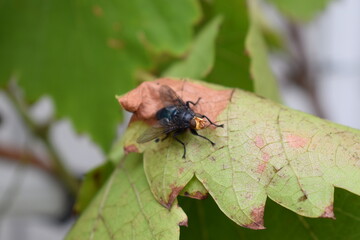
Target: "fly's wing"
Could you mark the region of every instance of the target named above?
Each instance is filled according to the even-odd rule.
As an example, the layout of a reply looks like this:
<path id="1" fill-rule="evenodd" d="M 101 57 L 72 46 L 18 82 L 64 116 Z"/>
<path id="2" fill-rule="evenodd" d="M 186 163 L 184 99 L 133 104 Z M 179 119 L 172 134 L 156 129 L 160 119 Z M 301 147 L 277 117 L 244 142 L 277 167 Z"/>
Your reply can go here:
<path id="1" fill-rule="evenodd" d="M 173 105 L 180 106 L 184 106 L 186 105 L 184 101 L 176 94 L 174 90 L 172 90 L 169 86 L 165 85 L 162 85 L 160 88 L 160 99 L 164 105 L 165 106 L 169 106 Z"/>
<path id="2" fill-rule="evenodd" d="M 154 126 L 152 127 L 147 129 L 142 135 L 138 137 L 137 142 L 138 143 L 144 143 L 155 139 L 163 135 L 164 134 L 165 130 L 163 127 L 159 126 Z"/>
<path id="3" fill-rule="evenodd" d="M 138 137 L 137 142 L 138 143 L 145 143 L 152 140 L 156 139 L 165 134 L 168 134 L 174 131 L 175 130 L 174 126 L 173 126 L 169 123 L 167 119 L 162 119 L 156 124 L 152 127 L 146 130 L 142 135 Z"/>
<path id="4" fill-rule="evenodd" d="M 165 119 L 158 120 L 160 121 L 152 127 L 148 129 L 137 139 L 137 143 L 144 143 L 158 138 L 162 135 L 170 133 L 176 130 L 177 129 L 175 125 L 170 122 L 166 117 Z M 168 86 L 163 84 L 160 88 L 160 99 L 162 102 L 164 106 L 177 106 L 186 107 L 186 105 L 182 99 Z"/>

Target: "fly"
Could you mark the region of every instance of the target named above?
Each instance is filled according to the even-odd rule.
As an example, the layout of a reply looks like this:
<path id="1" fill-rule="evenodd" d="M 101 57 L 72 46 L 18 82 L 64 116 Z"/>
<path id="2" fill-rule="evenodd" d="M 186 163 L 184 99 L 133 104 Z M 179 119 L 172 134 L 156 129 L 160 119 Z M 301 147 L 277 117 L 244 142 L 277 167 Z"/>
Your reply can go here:
<path id="1" fill-rule="evenodd" d="M 144 143 L 152 140 L 159 141 L 161 136 L 166 136 L 161 139 L 161 142 L 171 135 L 176 141 L 183 145 L 184 151 L 182 158 L 185 158 L 186 154 L 186 148 L 185 143 L 178 138 L 178 135 L 183 134 L 188 128 L 192 134 L 207 140 L 214 146 L 216 144 L 206 137 L 198 134 L 197 130 L 205 128 L 206 120 L 212 125 L 219 127 L 224 127 L 224 124 L 218 125 L 214 123 L 206 116 L 200 113 L 196 113 L 191 109 L 190 104 L 196 106 L 199 102 L 201 98 L 198 98 L 197 102 L 188 101 L 184 102 L 168 85 L 162 85 L 160 88 L 160 99 L 163 103 L 165 107 L 157 111 L 156 118 L 158 121 L 154 126 L 148 129 L 137 139 L 137 143 Z"/>

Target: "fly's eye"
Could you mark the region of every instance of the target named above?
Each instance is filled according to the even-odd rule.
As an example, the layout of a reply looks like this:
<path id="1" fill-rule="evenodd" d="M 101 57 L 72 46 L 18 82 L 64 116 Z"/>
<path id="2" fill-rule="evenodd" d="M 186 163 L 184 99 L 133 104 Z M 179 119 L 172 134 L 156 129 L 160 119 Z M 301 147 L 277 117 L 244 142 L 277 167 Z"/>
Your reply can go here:
<path id="1" fill-rule="evenodd" d="M 192 118 L 190 122 L 190 126 L 192 129 L 196 129 L 196 125 L 197 125 L 195 118 L 194 118 L 193 119 Z"/>

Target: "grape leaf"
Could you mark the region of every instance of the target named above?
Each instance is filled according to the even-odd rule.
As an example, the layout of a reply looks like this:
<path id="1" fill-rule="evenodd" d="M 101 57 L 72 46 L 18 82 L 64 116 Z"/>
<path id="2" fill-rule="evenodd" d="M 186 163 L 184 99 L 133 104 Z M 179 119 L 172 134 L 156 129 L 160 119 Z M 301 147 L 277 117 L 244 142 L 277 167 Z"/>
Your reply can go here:
<path id="1" fill-rule="evenodd" d="M 178 77 L 193 78 L 200 79 L 205 77 L 209 72 L 212 68 L 214 63 L 215 47 L 215 41 L 218 34 L 219 29 L 221 22 L 221 17 L 217 17 L 208 23 L 195 39 L 192 46 L 189 54 L 185 60 L 178 62 L 174 64 L 161 75 L 168 77 Z"/>
<path id="2" fill-rule="evenodd" d="M 242 226 L 255 229 L 263 229 L 263 217 L 266 198 L 270 198 L 281 205 L 303 216 L 333 218 L 333 198 L 334 186 L 346 189 L 360 195 L 360 187 L 357 183 L 360 179 L 360 131 L 326 121 L 310 115 L 290 109 L 253 94 L 236 89 L 225 89 L 215 85 L 172 79 L 160 79 L 156 81 L 144 83 L 118 100 L 125 109 L 135 113 L 128 128 L 132 135 L 125 143 L 125 148 L 132 146 L 131 150 L 140 151 L 145 149 L 144 164 L 146 175 L 152 191 L 157 200 L 166 207 L 170 207 L 178 195 L 191 179 L 196 176 L 214 199 L 222 211 L 231 219 Z M 217 144 L 214 148 L 205 140 L 185 134 L 181 138 L 187 145 L 187 158 L 182 160 L 183 147 L 171 139 L 158 143 L 138 144 L 133 140 L 142 133 L 141 129 L 146 129 L 146 124 L 153 124 L 155 111 L 161 108 L 158 90 L 162 84 L 171 86 L 184 100 L 193 100 L 199 97 L 202 99 L 194 110 L 208 116 L 209 118 L 225 124 L 225 129 L 202 129 L 201 134 L 209 138 Z"/>
<path id="3" fill-rule="evenodd" d="M 196 0 L 187 0 L 179 2 L 171 2 L 166 0 L 112 1 L 64 1 L 60 0 L 50 1 L 37 0 L 29 1 L 16 1 L 6 0 L 1 2 L 0 11 L 0 62 L 1 66 L 0 75 L 0 83 L 4 83 L 15 77 L 23 88 L 28 99 L 35 100 L 45 94 L 50 95 L 54 100 L 59 117 L 70 117 L 77 130 L 90 133 L 91 137 L 105 149 L 109 149 L 111 143 L 115 135 L 115 127 L 119 121 L 120 113 L 113 110 L 117 107 L 112 97 L 117 93 L 124 93 L 135 86 L 135 72 L 141 69 L 149 68 L 153 65 L 152 56 L 166 52 L 172 55 L 180 55 L 186 51 L 192 39 L 193 26 L 200 18 L 200 9 Z"/>
<path id="4" fill-rule="evenodd" d="M 219 15 L 223 16 L 223 21 L 220 28 L 219 35 L 216 40 L 215 51 L 215 63 L 213 68 L 209 75 L 206 77 L 206 81 L 219 84 L 230 87 L 236 87 L 251 91 L 253 90 L 253 82 L 250 76 L 249 68 L 250 62 L 249 57 L 246 55 L 244 47 L 249 24 L 247 10 L 247 5 L 245 0 L 214 0 L 212 1 L 201 1 L 204 11 L 205 19 L 211 19 Z"/>
<path id="5" fill-rule="evenodd" d="M 103 185 L 114 170 L 114 164 L 110 161 L 106 161 L 106 162 L 93 169 L 85 174 L 84 179 L 83 179 L 79 190 L 77 195 L 77 199 L 75 204 L 74 209 L 76 213 L 81 213 L 89 204 L 99 190 Z"/>
<path id="6" fill-rule="evenodd" d="M 304 0 L 300 1 L 292 0 L 267 0 L 272 3 L 282 12 L 288 16 L 294 19 L 304 21 L 308 21 L 315 17 L 316 13 L 317 14 L 326 7 L 328 3 L 332 1 L 333 0 Z"/>
<path id="7" fill-rule="evenodd" d="M 249 17 L 250 25 L 249 30 L 247 34 L 246 41 L 246 48 L 249 54 L 251 60 L 250 69 L 251 74 L 253 78 L 254 92 L 260 95 L 279 102 L 280 101 L 280 97 L 277 84 L 277 81 L 270 67 L 268 56 L 268 51 L 267 47 L 262 30 L 260 21 L 259 17 L 262 16 L 257 0 L 248 0 L 249 10 Z"/>
<path id="8" fill-rule="evenodd" d="M 120 163 L 107 182 L 75 224 L 65 239 L 167 239 L 179 239 L 179 226 L 187 224 L 187 217 L 180 207 L 175 203 L 170 210 L 161 206 L 154 198 L 150 190 L 143 171 L 142 159 L 140 155 L 135 154 L 131 154 L 124 158 Z"/>
<path id="9" fill-rule="evenodd" d="M 184 196 L 196 199 L 204 199 L 208 197 L 208 192 L 201 182 L 195 177 L 188 182 L 188 183 L 182 190 L 179 194 L 183 196 Z"/>

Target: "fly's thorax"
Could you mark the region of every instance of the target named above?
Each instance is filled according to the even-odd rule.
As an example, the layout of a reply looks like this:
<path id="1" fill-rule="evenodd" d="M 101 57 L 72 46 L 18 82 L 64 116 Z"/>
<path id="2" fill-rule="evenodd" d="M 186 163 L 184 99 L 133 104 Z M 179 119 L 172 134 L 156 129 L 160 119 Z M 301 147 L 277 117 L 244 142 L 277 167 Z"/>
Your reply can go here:
<path id="1" fill-rule="evenodd" d="M 205 128 L 206 120 L 205 120 L 202 118 L 195 116 L 190 122 L 190 127 L 196 130 L 202 129 Z"/>

